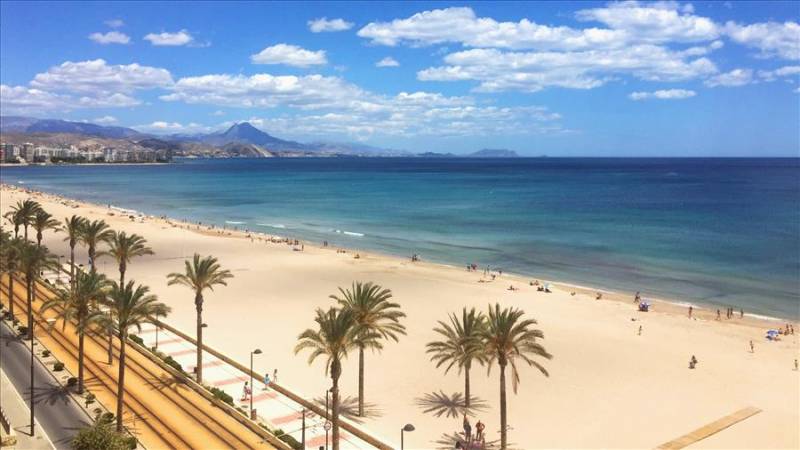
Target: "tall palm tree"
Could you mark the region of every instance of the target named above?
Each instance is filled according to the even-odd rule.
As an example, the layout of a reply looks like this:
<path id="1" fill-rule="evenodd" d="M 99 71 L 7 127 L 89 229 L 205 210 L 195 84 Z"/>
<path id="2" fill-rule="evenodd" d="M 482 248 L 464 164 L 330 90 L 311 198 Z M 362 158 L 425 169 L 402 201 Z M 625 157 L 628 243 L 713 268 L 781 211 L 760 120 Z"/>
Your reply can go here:
<path id="1" fill-rule="evenodd" d="M 20 240 L 16 237 L 12 237 L 4 229 L 0 234 L 0 273 L 8 275 L 9 288 L 8 295 L 10 312 L 13 318 L 14 305 L 13 298 L 13 276 L 18 264 L 18 247 Z"/>
<path id="2" fill-rule="evenodd" d="M 501 309 L 498 302 L 493 308 L 490 304 L 485 328 L 481 333 L 485 351 L 488 359 L 489 371 L 496 361 L 500 370 L 500 378 L 501 450 L 505 450 L 507 446 L 507 418 L 506 385 L 505 373 L 506 367 L 510 364 L 512 372 L 512 385 L 514 393 L 516 394 L 520 378 L 517 368 L 518 359 L 537 368 L 544 376 L 549 376 L 548 371 L 531 356 L 537 356 L 549 359 L 553 357 L 535 340 L 543 338 L 543 333 L 539 330 L 532 327 L 538 323 L 533 319 L 523 319 L 524 311 L 514 308 L 507 308 Z"/>
<path id="3" fill-rule="evenodd" d="M 41 210 L 41 205 L 37 202 L 31 199 L 27 199 L 23 201 L 18 201 L 16 205 L 11 207 L 11 211 L 16 217 L 15 221 L 18 221 L 24 228 L 24 237 L 26 241 L 28 238 L 28 226 L 32 224 L 37 211 Z"/>
<path id="4" fill-rule="evenodd" d="M 311 350 L 308 360 L 309 365 L 319 356 L 325 356 L 325 373 L 330 376 L 332 383 L 330 391 L 332 395 L 332 430 L 333 450 L 339 450 L 339 391 L 338 384 L 342 371 L 342 362 L 350 350 L 356 347 L 355 336 L 358 331 L 354 313 L 350 310 L 331 307 L 328 312 L 318 307 L 315 320 L 318 325 L 318 329 L 307 329 L 298 336 L 298 343 L 294 348 L 295 355 L 306 348 Z"/>
<path id="5" fill-rule="evenodd" d="M 3 215 L 14 228 L 14 237 L 17 238 L 18 236 L 20 226 L 22 226 L 24 217 L 13 207 Z"/>
<path id="6" fill-rule="evenodd" d="M 171 273 L 167 276 L 169 285 L 181 284 L 189 288 L 195 293 L 194 301 L 197 315 L 196 320 L 197 352 L 196 377 L 198 383 L 202 383 L 202 351 L 203 347 L 202 332 L 203 324 L 202 315 L 204 298 L 202 293 L 207 289 L 212 291 L 215 285 L 227 286 L 226 280 L 233 277 L 230 270 L 222 269 L 216 257 L 210 256 L 204 258 L 195 253 L 191 262 L 186 259 L 184 273 Z"/>
<path id="7" fill-rule="evenodd" d="M 52 229 L 59 232 L 59 223 L 52 215 L 41 209 L 35 213 L 32 224 L 37 233 L 36 237 L 37 239 L 37 245 L 39 245 L 40 247 L 43 236 L 43 232 L 48 229 Z"/>
<path id="8" fill-rule="evenodd" d="M 80 230 L 80 241 L 88 247 L 88 254 L 90 265 L 90 269 L 92 272 L 96 271 L 96 259 L 97 247 L 99 243 L 104 242 L 110 238 L 112 231 L 106 223 L 105 221 L 101 220 L 90 221 L 86 220 Z"/>
<path id="9" fill-rule="evenodd" d="M 111 288 L 106 303 L 109 308 L 109 312 L 105 319 L 117 332 L 120 344 L 119 357 L 119 368 L 116 416 L 117 420 L 116 427 L 118 432 L 122 432 L 123 419 L 124 383 L 126 355 L 126 344 L 130 328 L 135 328 L 140 331 L 143 324 L 151 323 L 155 314 L 166 315 L 169 311 L 169 307 L 159 302 L 156 296 L 149 293 L 149 288 L 143 285 L 136 286 L 133 280 L 122 286 L 111 281 Z"/>
<path id="10" fill-rule="evenodd" d="M 117 263 L 120 275 L 119 284 L 122 287 L 125 283 L 125 274 L 127 269 L 127 265 L 133 257 L 155 254 L 150 247 L 146 246 L 146 240 L 142 237 L 136 234 L 127 235 L 125 232 L 116 232 L 112 231 L 105 240 L 106 244 L 110 247 L 108 250 L 99 252 L 98 257 L 107 255 L 113 257 Z M 108 363 L 112 365 L 113 359 L 113 334 L 109 329 L 108 336 Z"/>
<path id="11" fill-rule="evenodd" d="M 439 326 L 433 329 L 442 337 L 442 340 L 427 343 L 427 351 L 431 356 L 431 360 L 436 363 L 437 368 L 446 365 L 445 374 L 454 367 L 458 367 L 459 375 L 463 370 L 465 383 L 464 400 L 464 405 L 467 412 L 470 407 L 470 371 L 474 361 L 484 365 L 486 358 L 481 339 L 482 333 L 485 328 L 485 316 L 473 308 L 468 311 L 465 306 L 460 319 L 455 313 L 449 315 L 449 323 L 438 321 Z"/>
<path id="12" fill-rule="evenodd" d="M 340 296 L 333 295 L 329 296 L 338 302 L 343 308 L 351 310 L 359 330 L 355 338 L 355 342 L 359 350 L 358 403 L 358 416 L 362 417 L 364 413 L 364 381 L 365 349 L 369 348 L 376 352 L 383 349 L 382 340 L 392 339 L 397 343 L 399 334 L 406 335 L 405 326 L 400 323 L 400 319 L 406 315 L 399 309 L 401 305 L 389 301 L 392 296 L 391 291 L 373 283 L 353 282 L 351 289 L 339 289 Z"/>
<path id="13" fill-rule="evenodd" d="M 75 247 L 80 239 L 82 228 L 87 221 L 85 218 L 75 215 L 64 219 L 62 229 L 67 235 L 64 239 L 64 241 L 68 241 L 70 249 L 70 280 L 75 279 Z"/>
<path id="14" fill-rule="evenodd" d="M 19 246 L 19 268 L 25 276 L 28 314 L 28 339 L 32 339 L 33 335 L 33 320 L 32 305 L 36 292 L 35 286 L 37 281 L 41 278 L 41 273 L 45 270 L 57 267 L 57 261 L 54 256 L 50 253 L 46 247 L 32 244 L 26 241 Z"/>
<path id="15" fill-rule="evenodd" d="M 57 312 L 57 320 L 62 319 L 62 326 L 66 328 L 66 323 L 75 321 L 79 339 L 78 352 L 78 393 L 82 393 L 84 389 L 84 337 L 92 324 L 100 320 L 102 313 L 97 309 L 97 305 L 105 302 L 108 283 L 104 275 L 93 272 L 85 273 L 80 271 L 68 289 L 60 289 L 56 296 L 46 301 L 42 307 L 42 312 L 55 308 Z"/>

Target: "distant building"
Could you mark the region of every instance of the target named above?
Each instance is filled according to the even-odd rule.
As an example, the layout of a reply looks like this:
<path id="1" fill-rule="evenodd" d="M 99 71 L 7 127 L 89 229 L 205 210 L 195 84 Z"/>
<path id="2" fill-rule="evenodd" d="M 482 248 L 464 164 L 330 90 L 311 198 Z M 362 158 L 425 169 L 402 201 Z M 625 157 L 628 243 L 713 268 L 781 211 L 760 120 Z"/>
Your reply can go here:
<path id="1" fill-rule="evenodd" d="M 13 144 L 9 143 L 2 143 L 0 146 L 0 161 L 5 162 L 17 162 L 20 155 L 19 147 Z"/>
<path id="2" fill-rule="evenodd" d="M 22 144 L 21 154 L 20 156 L 26 160 L 24 161 L 31 163 L 35 161 L 35 146 L 31 143 Z"/>

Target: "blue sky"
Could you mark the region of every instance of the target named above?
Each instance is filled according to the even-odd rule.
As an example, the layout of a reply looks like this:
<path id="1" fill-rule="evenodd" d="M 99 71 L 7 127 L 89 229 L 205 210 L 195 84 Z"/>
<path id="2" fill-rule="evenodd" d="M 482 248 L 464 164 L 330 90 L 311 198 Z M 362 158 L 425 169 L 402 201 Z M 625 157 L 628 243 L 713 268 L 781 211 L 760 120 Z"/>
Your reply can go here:
<path id="1" fill-rule="evenodd" d="M 634 156 L 797 156 L 800 152 L 800 5 L 796 2 L 597 2 L 451 3 L 447 2 L 237 3 L 126 3 L 10 2 L 0 2 L 0 108 L 3 114 L 80 120 L 126 126 L 159 134 L 209 132 L 246 120 L 275 136 L 303 141 L 350 141 L 406 150 L 466 152 L 484 148 L 509 148 L 528 155 Z"/>

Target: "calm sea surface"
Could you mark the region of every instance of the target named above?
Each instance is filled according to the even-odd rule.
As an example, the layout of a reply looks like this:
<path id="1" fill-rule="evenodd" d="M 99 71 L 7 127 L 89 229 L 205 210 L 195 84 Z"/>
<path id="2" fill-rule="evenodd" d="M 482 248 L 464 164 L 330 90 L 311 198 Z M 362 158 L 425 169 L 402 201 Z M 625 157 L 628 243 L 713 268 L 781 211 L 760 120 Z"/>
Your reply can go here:
<path id="1" fill-rule="evenodd" d="M 576 158 L 486 159 L 339 158 L 319 159 L 188 160 L 165 166 L 65 166 L 2 168 L 0 181 L 86 200 L 139 210 L 146 213 L 231 226 L 404 256 L 419 253 L 424 259 L 459 265 L 473 262 L 517 273 L 616 290 L 641 291 L 646 295 L 718 305 L 742 306 L 747 312 L 800 319 L 800 159 L 586 159 Z"/>

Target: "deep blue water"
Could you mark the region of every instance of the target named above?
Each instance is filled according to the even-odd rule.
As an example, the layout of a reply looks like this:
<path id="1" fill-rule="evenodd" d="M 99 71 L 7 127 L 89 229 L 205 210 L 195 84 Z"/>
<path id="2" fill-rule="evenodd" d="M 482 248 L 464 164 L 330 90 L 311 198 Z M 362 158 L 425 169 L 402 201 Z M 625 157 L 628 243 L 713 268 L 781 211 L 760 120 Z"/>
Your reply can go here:
<path id="1" fill-rule="evenodd" d="M 490 159 L 337 158 L 325 159 L 189 160 L 166 166 L 65 166 L 2 168 L 1 180 L 7 183 L 23 182 L 27 187 L 156 214 L 220 224 L 239 222 L 238 227 L 404 256 L 419 253 L 424 259 L 460 265 L 472 262 L 522 274 L 618 290 L 640 291 L 648 295 L 719 305 L 742 306 L 748 312 L 785 317 L 800 318 L 800 159 L 594 159 L 572 158 Z"/>

